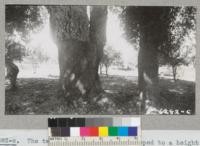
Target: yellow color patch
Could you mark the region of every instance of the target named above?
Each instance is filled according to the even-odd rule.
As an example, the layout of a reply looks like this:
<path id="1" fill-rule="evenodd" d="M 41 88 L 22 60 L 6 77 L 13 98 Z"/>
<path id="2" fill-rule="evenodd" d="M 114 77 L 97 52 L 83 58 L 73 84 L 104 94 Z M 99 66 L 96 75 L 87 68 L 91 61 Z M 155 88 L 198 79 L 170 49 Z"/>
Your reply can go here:
<path id="1" fill-rule="evenodd" d="M 108 136 L 108 127 L 99 127 L 99 136 L 106 137 L 104 136 Z"/>

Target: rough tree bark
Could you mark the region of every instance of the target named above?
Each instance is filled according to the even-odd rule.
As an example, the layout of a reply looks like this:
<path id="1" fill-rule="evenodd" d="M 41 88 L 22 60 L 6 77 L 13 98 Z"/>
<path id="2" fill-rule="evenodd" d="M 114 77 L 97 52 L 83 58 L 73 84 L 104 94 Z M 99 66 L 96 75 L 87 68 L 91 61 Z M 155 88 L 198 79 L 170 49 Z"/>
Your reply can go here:
<path id="1" fill-rule="evenodd" d="M 146 28 L 142 28 L 144 29 L 140 30 L 140 48 L 138 56 L 138 84 L 140 95 L 141 104 L 139 110 L 140 108 L 140 114 L 146 113 L 147 107 L 148 109 L 149 102 L 150 100 L 150 105 L 155 107 L 157 105 L 158 95 L 159 97 L 158 78 L 158 68 L 157 49 L 158 46 L 157 46 L 153 37 L 151 31 Z M 147 102 L 148 100 L 148 104 Z"/>
<path id="2" fill-rule="evenodd" d="M 60 87 L 64 95 L 62 96 L 65 98 L 72 97 L 85 97 L 92 96 L 90 95 L 96 93 L 98 94 L 101 90 L 100 82 L 98 74 L 98 70 L 99 64 L 101 58 L 101 54 L 105 41 L 105 31 L 101 28 L 106 21 L 106 14 L 105 12 L 95 8 L 91 12 L 90 22 L 87 15 L 87 10 L 86 6 L 50 6 L 48 8 L 50 15 L 50 22 L 52 34 L 54 40 L 58 48 L 58 54 L 60 73 Z"/>
<path id="3" fill-rule="evenodd" d="M 95 71 L 95 78 L 96 82 L 95 87 L 97 89 L 101 89 L 98 91 L 102 91 L 100 79 L 98 73 L 99 68 L 101 60 L 103 56 L 103 49 L 105 45 L 106 41 L 106 33 L 107 11 L 107 7 L 105 6 L 91 6 L 90 9 L 90 42 L 91 46 L 94 50 L 94 52 L 91 52 L 91 56 L 95 56 L 95 58 L 93 62 L 95 64 L 93 64 Z M 92 92 L 93 94 L 96 92 Z"/>

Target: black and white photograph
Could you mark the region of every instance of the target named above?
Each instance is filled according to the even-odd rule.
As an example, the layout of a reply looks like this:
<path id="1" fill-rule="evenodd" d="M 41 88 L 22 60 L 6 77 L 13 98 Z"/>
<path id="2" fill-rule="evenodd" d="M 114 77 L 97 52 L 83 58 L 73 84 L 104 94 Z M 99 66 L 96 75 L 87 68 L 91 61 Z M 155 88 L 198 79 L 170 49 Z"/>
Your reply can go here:
<path id="1" fill-rule="evenodd" d="M 180 7 L 172 6 L 111 6 L 104 5 L 100 6 L 92 5 L 10 5 L 5 5 L 5 114 L 10 115 L 126 115 L 195 115 L 195 66 L 196 44 L 196 8 L 189 6 Z"/>

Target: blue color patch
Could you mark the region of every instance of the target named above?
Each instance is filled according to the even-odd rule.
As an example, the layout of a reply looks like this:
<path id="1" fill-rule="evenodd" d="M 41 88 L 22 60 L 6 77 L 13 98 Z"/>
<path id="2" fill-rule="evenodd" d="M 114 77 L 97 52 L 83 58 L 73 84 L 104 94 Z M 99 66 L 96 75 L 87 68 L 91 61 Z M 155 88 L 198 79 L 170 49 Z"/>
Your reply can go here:
<path id="1" fill-rule="evenodd" d="M 128 136 L 128 127 L 118 127 L 118 136 Z"/>
<path id="2" fill-rule="evenodd" d="M 131 136 L 138 136 L 138 128 L 136 127 L 129 127 L 128 130 L 128 135 Z"/>

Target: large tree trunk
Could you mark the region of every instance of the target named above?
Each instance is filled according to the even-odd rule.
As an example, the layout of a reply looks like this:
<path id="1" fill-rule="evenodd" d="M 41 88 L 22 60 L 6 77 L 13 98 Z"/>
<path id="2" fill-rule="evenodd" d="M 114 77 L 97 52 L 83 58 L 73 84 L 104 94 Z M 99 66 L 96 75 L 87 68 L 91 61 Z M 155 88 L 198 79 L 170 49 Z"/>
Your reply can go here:
<path id="1" fill-rule="evenodd" d="M 142 30 L 140 33 L 140 48 L 138 58 L 138 84 L 139 88 L 140 96 L 141 103 L 139 109 L 140 107 L 140 114 L 141 114 L 146 111 L 149 105 L 150 103 L 150 105 L 155 107 L 157 104 L 159 94 L 158 83 L 158 68 L 157 51 L 157 47 L 155 42 L 156 41 L 152 39 L 152 35 L 149 30 Z M 148 100 L 148 104 L 147 102 Z"/>
<path id="2" fill-rule="evenodd" d="M 104 41 L 98 45 L 100 41 L 96 39 L 101 39 L 97 37 L 92 39 L 98 32 L 89 33 L 92 31 L 90 30 L 98 30 L 97 26 L 89 22 L 87 14 L 87 10 L 86 6 L 49 6 L 48 9 L 50 13 L 50 22 L 52 33 L 53 38 L 58 48 L 58 54 L 60 73 L 60 87 L 62 90 L 65 98 L 72 97 L 78 97 L 82 96 L 87 97 L 94 93 L 99 93 L 101 90 L 100 81 L 98 75 L 98 70 L 100 55 L 104 45 Z M 91 14 L 91 22 L 95 19 Z"/>
<path id="3" fill-rule="evenodd" d="M 96 81 L 95 88 L 98 89 L 102 90 L 101 85 L 101 84 L 98 72 L 101 60 L 103 56 L 103 49 L 105 45 L 106 39 L 106 31 L 107 13 L 107 7 L 105 6 L 90 6 L 90 42 L 91 46 L 94 50 L 94 52 L 91 52 L 91 56 L 95 56 L 95 58 L 93 62 L 93 64 L 95 71 L 95 79 Z M 94 93 L 96 92 L 91 92 Z"/>

